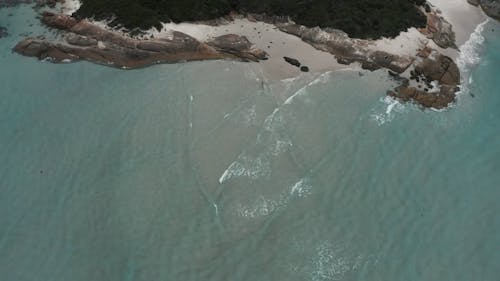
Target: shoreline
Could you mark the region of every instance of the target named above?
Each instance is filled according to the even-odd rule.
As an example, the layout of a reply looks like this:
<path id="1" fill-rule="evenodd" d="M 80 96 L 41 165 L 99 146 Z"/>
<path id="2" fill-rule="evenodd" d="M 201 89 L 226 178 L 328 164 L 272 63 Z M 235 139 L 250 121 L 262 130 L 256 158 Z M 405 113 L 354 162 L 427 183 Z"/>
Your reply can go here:
<path id="1" fill-rule="evenodd" d="M 53 52 L 46 54 L 26 50 L 33 41 L 21 43 L 15 48 L 18 53 L 30 56 L 58 57 L 53 62 L 64 62 L 85 59 L 107 65 L 112 64 L 126 68 L 158 63 L 174 63 L 193 60 L 220 59 L 233 59 L 258 62 L 266 81 L 275 81 L 301 76 L 301 70 L 298 66 L 304 66 L 307 71 L 316 74 L 346 69 L 363 69 L 374 70 L 382 68 L 388 69 L 394 79 L 401 82 L 402 86 L 388 92 L 389 95 L 404 101 L 414 101 L 424 106 L 439 109 L 446 107 L 453 102 L 460 83 L 460 71 L 455 70 L 460 48 L 467 41 L 478 25 L 486 20 L 487 16 L 477 7 L 472 6 L 464 0 L 458 4 L 451 0 L 429 0 L 428 23 L 426 28 L 411 28 L 394 38 L 382 38 L 377 40 L 351 39 L 343 31 L 317 28 L 306 28 L 290 21 L 271 23 L 256 20 L 252 16 L 231 15 L 231 20 L 224 19 L 218 20 L 216 25 L 204 23 L 164 23 L 162 30 L 151 29 L 134 38 L 119 30 L 111 28 L 104 22 L 88 20 L 81 23 L 70 17 L 57 17 L 49 23 L 43 20 L 45 24 L 76 35 L 77 39 L 65 42 L 34 42 Z M 57 7 L 58 11 L 64 14 L 70 14 L 79 8 L 79 0 L 67 0 Z M 453 79 L 448 79 L 444 85 L 442 79 L 449 72 L 448 65 L 444 70 L 438 65 L 444 61 L 450 65 Z M 180 54 L 186 41 L 190 41 L 187 53 Z M 299 61 L 295 67 L 285 57 L 292 58 Z M 109 55 L 108 46 L 116 46 L 112 51 L 116 54 Z M 90 45 L 88 38 L 93 40 Z M 115 38 L 108 43 L 109 38 Z"/>
<path id="2" fill-rule="evenodd" d="M 428 2 L 441 11 L 442 16 L 446 18 L 452 25 L 456 35 L 456 45 L 459 47 L 467 41 L 478 25 L 488 19 L 488 16 L 483 12 L 481 8 L 471 5 L 465 0 L 464 0 L 457 4 L 457 0 L 428 0 Z"/>

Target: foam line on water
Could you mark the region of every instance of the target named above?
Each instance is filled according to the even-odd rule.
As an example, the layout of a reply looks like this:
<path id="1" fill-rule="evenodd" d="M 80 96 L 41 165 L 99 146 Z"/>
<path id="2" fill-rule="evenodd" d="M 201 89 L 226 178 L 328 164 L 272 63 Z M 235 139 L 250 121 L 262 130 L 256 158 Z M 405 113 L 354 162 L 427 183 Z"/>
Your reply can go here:
<path id="1" fill-rule="evenodd" d="M 395 116 L 393 112 L 403 112 L 405 107 L 404 105 L 397 100 L 389 96 L 384 97 L 379 100 L 386 105 L 385 112 L 375 113 L 371 115 L 371 117 L 379 126 L 384 124 L 393 120 Z"/>
<path id="2" fill-rule="evenodd" d="M 250 155 L 245 151 L 240 154 L 236 160 L 232 162 L 219 178 L 219 183 L 222 184 L 231 179 L 241 177 L 246 177 L 254 180 L 264 177 L 268 177 L 271 172 L 271 163 L 274 158 L 287 151 L 294 145 L 289 135 L 287 125 L 288 114 L 293 113 L 293 111 L 287 111 L 297 98 L 307 94 L 307 88 L 314 85 L 328 82 L 330 76 L 330 72 L 325 72 L 320 75 L 295 92 L 282 104 L 275 108 L 273 112 L 265 118 L 260 132 L 257 136 L 255 145 L 264 148 L 254 155 Z M 251 121 L 257 117 L 254 109 L 253 112 L 249 112 L 247 121 Z M 283 80 L 286 84 L 293 83 L 296 79 Z M 303 169 L 300 162 L 294 161 L 301 171 Z M 290 151 L 292 158 L 295 159 L 292 151 Z"/>
<path id="3" fill-rule="evenodd" d="M 489 18 L 476 27 L 474 31 L 470 36 L 468 40 L 459 48 L 459 56 L 456 61 L 462 75 L 461 88 L 458 94 L 465 93 L 469 93 L 469 86 L 473 81 L 470 75 L 471 70 L 481 61 L 481 51 L 484 45 L 485 39 L 483 32 L 485 27 L 489 22 Z"/>
<path id="4" fill-rule="evenodd" d="M 268 216 L 287 207 L 289 203 L 292 199 L 294 197 L 304 198 L 312 194 L 312 185 L 308 176 L 300 179 L 294 184 L 288 187 L 276 197 L 274 198 L 265 197 L 261 195 L 253 204 L 249 205 L 238 204 L 237 211 L 239 216 L 253 219 L 259 217 L 263 217 Z"/>
<path id="5" fill-rule="evenodd" d="M 308 84 L 301 88 L 288 98 L 284 103 L 285 104 L 291 104 L 296 97 L 302 96 L 306 94 L 306 89 L 311 86 L 321 83 L 325 83 L 329 80 L 330 74 L 332 72 L 325 72 L 318 77 L 312 81 L 308 83 Z"/>

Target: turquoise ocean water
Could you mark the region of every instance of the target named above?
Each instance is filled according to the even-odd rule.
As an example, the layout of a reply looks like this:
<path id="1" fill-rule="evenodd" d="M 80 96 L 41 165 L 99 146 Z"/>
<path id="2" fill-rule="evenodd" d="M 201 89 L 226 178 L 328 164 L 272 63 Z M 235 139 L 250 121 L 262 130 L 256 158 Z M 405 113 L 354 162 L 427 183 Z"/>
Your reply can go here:
<path id="1" fill-rule="evenodd" d="M 455 106 L 440 113 L 384 98 L 385 92 L 393 83 L 384 71 L 371 72 L 346 71 L 321 74 L 305 74 L 298 78 L 275 82 L 265 81 L 257 65 L 229 62 L 203 62 L 173 65 L 160 65 L 140 70 L 124 71 L 84 62 L 58 65 L 12 54 L 11 49 L 26 33 L 43 34 L 29 6 L 0 9 L 0 26 L 6 26 L 11 36 L 0 39 L 0 281 L 44 281 L 261 280 L 500 281 L 500 25 L 487 21 L 463 49 L 464 90 Z"/>

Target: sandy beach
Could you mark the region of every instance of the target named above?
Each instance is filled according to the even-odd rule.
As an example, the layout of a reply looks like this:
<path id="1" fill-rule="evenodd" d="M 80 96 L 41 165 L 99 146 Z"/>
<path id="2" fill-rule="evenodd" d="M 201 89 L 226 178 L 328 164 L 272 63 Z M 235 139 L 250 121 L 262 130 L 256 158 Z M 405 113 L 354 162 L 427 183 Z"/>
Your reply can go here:
<path id="1" fill-rule="evenodd" d="M 260 22 L 252 22 L 245 19 L 238 19 L 225 25 L 213 26 L 184 23 L 180 24 L 166 23 L 161 31 L 152 30 L 148 33 L 156 37 L 167 36 L 173 29 L 190 35 L 201 41 L 205 41 L 217 36 L 229 33 L 244 35 L 258 48 L 265 50 L 269 55 L 269 60 L 261 62 L 264 75 L 270 80 L 290 78 L 300 75 L 300 70 L 290 65 L 283 60 L 283 56 L 289 56 L 297 59 L 310 68 L 311 72 L 316 73 L 351 68 L 360 66 L 355 64 L 348 66 L 337 63 L 333 55 L 316 49 L 296 36 L 290 35 L 280 31 L 274 25 Z M 485 21 L 488 17 L 480 9 L 469 4 L 464 0 L 430 0 L 430 4 L 441 11 L 443 17 L 452 24 L 456 37 L 456 44 L 458 48 L 465 43 L 478 25 Z M 428 39 L 415 28 L 402 32 L 397 38 L 384 38 L 369 42 L 368 48 L 375 51 L 379 50 L 388 52 L 397 55 L 415 56 L 419 49 L 427 45 L 454 59 L 458 57 L 458 50 L 449 48 L 443 49 L 437 46 L 433 41 Z"/>
<path id="2" fill-rule="evenodd" d="M 441 11 L 444 18 L 451 23 L 456 35 L 456 45 L 459 47 L 465 43 L 478 25 L 485 21 L 488 18 L 480 8 L 469 4 L 466 0 L 428 0 L 428 2 Z"/>
<path id="3" fill-rule="evenodd" d="M 185 33 L 201 41 L 206 41 L 221 35 L 233 33 L 247 37 L 256 47 L 265 51 L 269 54 L 269 60 L 261 62 L 263 74 L 267 79 L 272 80 L 289 78 L 298 76 L 302 73 L 298 68 L 287 63 L 283 58 L 285 56 L 297 59 L 304 65 L 309 66 L 310 72 L 317 73 L 341 69 L 352 68 L 352 66 L 348 66 L 337 63 L 336 58 L 329 53 L 318 50 L 309 44 L 297 37 L 283 32 L 279 30 L 273 25 L 261 22 L 252 22 L 246 19 L 237 19 L 227 24 L 219 26 L 202 25 L 185 23 L 179 24 L 165 24 L 163 30 L 159 32 L 154 31 L 150 32 L 157 38 L 168 36 L 173 30 Z"/>
<path id="4" fill-rule="evenodd" d="M 209 41 L 213 38 L 226 34 L 237 34 L 247 37 L 254 46 L 267 52 L 269 56 L 269 60 L 259 62 L 264 77 L 268 80 L 279 80 L 296 77 L 302 74 L 300 69 L 287 63 L 283 58 L 285 56 L 297 59 L 304 65 L 309 67 L 311 73 L 321 73 L 345 69 L 360 69 L 359 64 L 343 65 L 337 62 L 334 55 L 317 49 L 302 40 L 298 37 L 281 31 L 274 25 L 262 22 L 257 22 L 242 18 L 217 26 L 187 23 L 176 24 L 172 23 L 164 23 L 162 30 L 150 29 L 143 37 L 148 38 L 169 38 L 173 31 L 178 31 L 189 35 L 203 42 Z M 430 4 L 441 12 L 442 16 L 452 24 L 456 37 L 456 45 L 459 47 L 465 43 L 478 25 L 487 19 L 486 15 L 480 9 L 469 4 L 464 0 L 429 0 Z M 458 56 L 458 50 L 452 49 L 442 49 L 415 28 L 411 28 L 395 38 L 384 38 L 372 41 L 366 41 L 367 50 L 374 51 L 384 51 L 396 55 L 414 57 L 420 49 L 427 45 L 456 60 Z M 79 0 L 67 0 L 62 7 L 62 12 L 68 14 L 74 12 L 80 5 Z M 105 22 L 94 22 L 102 26 L 106 28 Z"/>

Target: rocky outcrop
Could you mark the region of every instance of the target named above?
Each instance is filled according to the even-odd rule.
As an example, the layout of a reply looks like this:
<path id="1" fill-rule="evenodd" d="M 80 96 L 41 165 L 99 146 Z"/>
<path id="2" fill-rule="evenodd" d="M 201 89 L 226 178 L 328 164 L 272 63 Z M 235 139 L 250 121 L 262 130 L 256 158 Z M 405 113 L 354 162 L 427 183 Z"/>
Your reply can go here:
<path id="1" fill-rule="evenodd" d="M 64 31 L 65 36 L 55 42 L 42 39 L 28 38 L 18 43 L 14 50 L 23 55 L 46 59 L 53 62 L 65 62 L 83 60 L 124 68 L 135 68 L 160 63 L 172 63 L 199 60 L 229 59 L 244 61 L 257 61 L 267 59 L 267 54 L 262 50 L 254 48 L 252 44 L 246 37 L 228 33 L 203 43 L 186 34 L 174 31 L 162 38 L 134 39 L 125 34 L 112 31 L 85 20 L 78 20 L 70 16 L 47 13 L 42 14 L 42 22 L 48 26 Z M 339 63 L 346 64 L 357 62 L 365 69 L 374 70 L 384 68 L 389 69 L 392 77 L 403 84 L 387 94 L 403 101 L 412 101 L 425 107 L 444 108 L 454 101 L 460 80 L 459 70 L 455 63 L 448 57 L 441 55 L 427 46 L 419 50 L 415 56 L 392 54 L 382 50 L 372 40 L 353 39 L 340 30 L 332 29 L 308 28 L 289 21 L 275 20 L 274 24 L 279 30 L 297 36 L 317 49 L 333 54 Z M 451 27 L 431 9 L 429 24 L 425 31 L 435 40 L 446 45 L 454 44 L 454 35 Z M 285 61 L 305 72 L 309 71 L 308 67 L 301 64 L 296 58 L 284 57 Z M 408 79 L 405 71 L 411 67 L 412 76 Z M 412 80 L 421 81 L 426 84 L 414 84 Z"/>
<path id="2" fill-rule="evenodd" d="M 433 81 L 438 81 L 442 85 L 450 85 L 455 86 L 460 83 L 460 72 L 455 62 L 450 58 L 446 56 L 442 55 L 438 55 L 434 58 L 429 57 L 423 60 L 415 66 L 415 73 L 423 75 L 427 79 Z"/>
<path id="3" fill-rule="evenodd" d="M 382 68 L 387 68 L 398 73 L 404 72 L 413 62 L 414 58 L 407 56 L 394 55 L 386 52 L 370 48 L 370 41 L 361 39 L 352 39 L 345 33 L 341 31 L 333 29 L 308 28 L 304 26 L 286 22 L 288 23 L 276 23 L 276 26 L 282 31 L 299 37 L 304 41 L 312 45 L 317 49 L 333 54 L 339 63 L 344 64 L 350 64 L 354 62 L 359 62 L 364 69 L 374 70 Z"/>
<path id="4" fill-rule="evenodd" d="M 288 57 L 286 56 L 282 58 L 289 64 L 298 68 L 303 72 L 309 72 L 309 67 L 304 65 L 302 65 L 300 61 L 294 58 Z"/>
<path id="5" fill-rule="evenodd" d="M 460 73 L 458 67 L 452 59 L 436 52 L 427 46 L 417 52 L 418 60 L 414 57 L 392 54 L 370 47 L 371 41 L 350 38 L 342 31 L 331 29 L 310 28 L 290 23 L 275 23 L 280 30 L 298 36 L 304 41 L 309 43 L 316 48 L 333 54 L 339 63 L 346 64 L 357 62 L 365 69 L 372 70 L 383 68 L 389 69 L 392 76 L 403 84 L 393 91 L 389 91 L 388 95 L 406 102 L 414 102 L 426 108 L 442 109 L 455 101 L 460 82 Z M 428 14 L 428 26 L 420 31 L 442 48 L 455 47 L 455 35 L 450 24 L 435 11 L 431 9 Z M 412 82 L 408 79 L 400 76 L 404 71 L 413 66 L 414 79 L 419 83 Z M 418 80 L 426 83 L 422 85 Z"/>
<path id="6" fill-rule="evenodd" d="M 291 65 L 298 67 L 302 66 L 301 65 L 301 63 L 296 59 L 288 57 L 284 56 L 286 57 L 283 57 L 284 60 Z"/>
<path id="7" fill-rule="evenodd" d="M 420 105 L 426 108 L 430 108 L 441 109 L 448 107 L 447 106 L 455 101 L 457 88 L 446 86 L 442 86 L 439 91 L 435 93 L 431 93 L 420 90 L 414 87 L 400 86 L 394 91 L 390 91 L 388 95 L 403 101 L 406 102 L 415 102 Z"/>
<path id="8" fill-rule="evenodd" d="M 115 32 L 104 29 L 85 20 L 79 21 L 69 16 L 49 13 L 43 13 L 42 20 L 46 25 L 66 31 L 66 36 L 64 40 L 54 42 L 41 39 L 27 38 L 17 44 L 14 49 L 17 53 L 42 59 L 47 59 L 53 62 L 64 62 L 80 60 L 86 60 L 102 64 L 125 68 L 135 68 L 160 63 L 172 63 L 197 60 L 230 59 L 235 59 L 243 61 L 256 61 L 265 59 L 267 55 L 264 51 L 252 48 L 252 44 L 244 37 L 236 35 L 224 35 L 206 43 L 201 42 L 192 37 L 180 32 L 173 32 L 169 38 L 142 40 L 137 40 Z"/>
<path id="9" fill-rule="evenodd" d="M 500 0 L 478 0 L 479 2 L 479 4 L 487 15 L 495 19 L 500 21 Z"/>
<path id="10" fill-rule="evenodd" d="M 212 47 L 219 52 L 227 55 L 231 55 L 235 58 L 238 58 L 244 61 L 257 61 L 265 59 L 267 56 L 266 52 L 252 47 L 253 45 L 246 37 L 233 34 L 227 34 L 215 38 L 207 42 L 208 45 Z"/>
<path id="11" fill-rule="evenodd" d="M 411 86 L 408 80 L 393 91 L 389 91 L 388 95 L 406 102 L 411 101 L 428 108 L 442 109 L 445 108 L 455 101 L 456 97 L 456 93 L 459 89 L 460 79 L 460 73 L 458 67 L 452 59 L 446 56 L 437 54 L 435 57 L 428 57 L 418 62 L 412 72 L 412 78 L 419 82 L 424 82 L 428 86 L 423 90 L 418 86 Z M 436 89 L 432 89 L 431 82 L 433 82 L 437 85 Z"/>
<path id="12" fill-rule="evenodd" d="M 420 32 L 424 34 L 428 38 L 432 40 L 440 47 L 445 49 L 451 47 L 457 49 L 455 42 L 455 34 L 452 29 L 452 25 L 447 21 L 438 13 L 434 10 L 431 9 L 430 12 L 426 13 L 427 17 L 427 24 L 425 28 L 420 29 Z"/>

